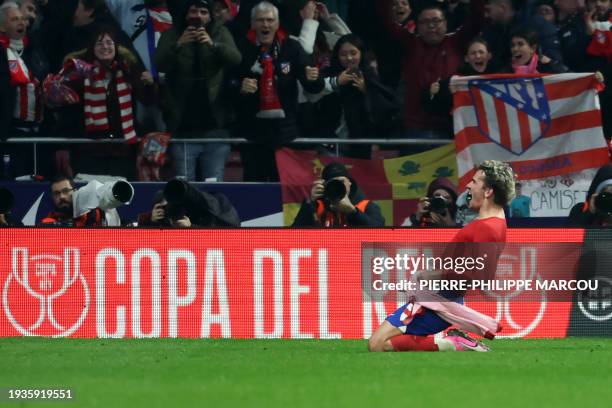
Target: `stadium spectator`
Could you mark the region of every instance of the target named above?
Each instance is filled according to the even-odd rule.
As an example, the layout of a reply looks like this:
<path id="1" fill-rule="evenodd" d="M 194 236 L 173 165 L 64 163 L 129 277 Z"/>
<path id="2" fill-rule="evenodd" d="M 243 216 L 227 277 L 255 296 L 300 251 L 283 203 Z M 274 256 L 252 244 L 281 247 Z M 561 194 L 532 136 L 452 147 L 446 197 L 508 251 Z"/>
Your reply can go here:
<path id="1" fill-rule="evenodd" d="M 159 39 L 164 31 L 168 30 L 172 25 L 172 19 L 165 0 L 106 0 L 106 4 L 110 12 L 114 17 L 124 33 L 128 35 L 137 54 L 143 63 L 146 70 L 150 72 L 156 82 L 160 80 L 155 61 L 155 56 Z M 162 115 L 157 104 L 145 105 L 137 101 L 138 106 L 136 119 L 144 133 L 156 131 L 166 131 L 166 125 L 162 119 Z"/>
<path id="2" fill-rule="evenodd" d="M 62 0 L 62 4 L 58 6 L 57 13 L 50 19 L 46 21 L 44 46 L 47 51 L 50 63 L 50 70 L 55 73 L 63 66 L 65 55 L 82 50 L 88 47 L 91 41 L 91 37 L 95 35 L 101 27 L 111 27 L 116 34 L 116 43 L 128 49 L 132 49 L 132 44 L 129 38 L 120 28 L 110 13 L 104 0 Z"/>
<path id="3" fill-rule="evenodd" d="M 17 4 L 12 2 L 8 2 L 0 5 L 0 66 L 0 87 L 6 91 L 1 93 L 3 101 L 1 114 L 2 119 L 1 123 L 2 137 L 36 133 L 42 120 L 43 110 L 40 81 L 29 68 L 29 62 L 30 51 L 26 31 L 26 22 Z"/>
<path id="4" fill-rule="evenodd" d="M 416 32 L 416 26 L 415 17 L 408 0 L 393 0 L 392 4 L 393 16 L 395 23 L 412 33 Z"/>
<path id="5" fill-rule="evenodd" d="M 586 0 L 587 9 L 587 13 L 590 20 L 594 21 L 595 25 L 595 28 L 604 31 L 609 30 L 612 23 L 612 0 Z"/>
<path id="6" fill-rule="evenodd" d="M 321 69 L 328 68 L 330 64 L 331 52 L 337 41 L 341 36 L 350 33 L 350 29 L 342 19 L 336 14 L 331 14 L 324 3 L 310 0 L 290 0 L 284 2 L 283 6 L 284 13 L 281 14 L 282 25 L 288 32 L 292 38 L 298 41 L 307 54 L 314 54 L 315 59 L 317 66 Z"/>
<path id="7" fill-rule="evenodd" d="M 459 68 L 457 74 L 462 76 L 490 74 L 495 72 L 490 63 L 492 58 L 492 53 L 486 40 L 481 37 L 475 37 L 468 45 L 463 64 Z M 450 114 L 453 104 L 452 90 L 450 86 L 451 77 L 446 79 L 434 82 L 424 92 L 422 98 L 422 105 L 424 110 L 428 112 L 435 112 L 441 115 L 446 114 Z"/>
<path id="8" fill-rule="evenodd" d="M 539 0 L 534 3 L 533 9 L 533 13 L 540 16 L 547 21 L 552 24 L 556 24 L 556 19 L 557 19 L 555 6 L 554 5 L 554 0 Z"/>
<path id="9" fill-rule="evenodd" d="M 434 180 L 429 184 L 426 197 L 421 197 L 417 206 L 416 212 L 403 222 L 402 226 L 439 227 L 454 227 L 458 225 L 456 221 L 457 206 L 456 202 L 458 197 L 456 188 L 451 181 L 445 178 L 439 178 Z"/>
<path id="10" fill-rule="evenodd" d="M 247 35 L 252 25 L 252 11 L 255 6 L 260 3 L 261 0 L 240 0 L 239 5 L 238 13 L 234 19 L 228 24 L 228 27 L 237 41 Z M 282 0 L 270 0 L 269 2 L 280 10 Z"/>
<path id="11" fill-rule="evenodd" d="M 555 73 L 555 74 L 568 72 L 568 68 L 559 61 L 555 61 L 545 55 L 538 55 L 539 45 L 538 35 L 536 31 L 530 29 L 520 28 L 511 33 L 511 60 L 512 72 L 519 74 L 548 73 Z"/>
<path id="12" fill-rule="evenodd" d="M 511 34 L 518 29 L 528 29 L 535 30 L 540 40 L 541 54 L 553 60 L 563 62 L 557 30 L 554 24 L 548 21 L 539 15 L 531 15 L 527 21 L 521 21 L 518 14 L 517 0 L 489 0 L 486 6 L 486 11 L 488 23 L 483 30 L 483 36 L 487 41 L 494 52 L 494 64 L 498 69 L 510 66 L 512 58 L 511 51 L 508 47 L 511 41 Z"/>
<path id="13" fill-rule="evenodd" d="M 93 37 L 87 49 L 67 56 L 62 71 L 46 81 L 45 89 L 47 101 L 53 106 L 65 106 L 60 116 L 59 129 L 64 129 L 64 135 L 101 139 L 117 139 L 126 142 L 121 144 L 91 145 L 74 146 L 71 157 L 75 171 L 92 174 L 101 174 L 119 176 L 134 180 L 135 170 L 135 144 L 137 135 L 134 125 L 134 100 L 150 101 L 155 100 L 155 88 L 153 79 L 149 71 L 143 71 L 134 54 L 117 44 L 114 30 L 101 27 Z"/>
<path id="14" fill-rule="evenodd" d="M 153 227 L 176 227 L 180 228 L 199 227 L 240 227 L 240 219 L 235 209 L 226 196 L 220 193 L 209 193 L 201 191 L 190 185 L 186 181 L 176 179 L 167 183 L 164 189 L 157 192 L 154 197 L 152 211 L 138 215 L 138 226 Z"/>
<path id="15" fill-rule="evenodd" d="M 245 146 L 242 151 L 245 181 L 278 181 L 274 152 L 276 148 L 298 137 L 300 132 L 297 124 L 298 80 L 306 91 L 313 94 L 321 91 L 325 85 L 319 76 L 306 78 L 306 67 L 314 65 L 311 57 L 307 56 L 297 41 L 287 37 L 286 33 L 279 26 L 278 9 L 270 3 L 263 1 L 252 9 L 252 29 L 246 38 L 241 39 L 240 48 L 243 58 L 238 74 L 236 104 L 239 119 L 238 134 L 256 143 Z"/>
<path id="16" fill-rule="evenodd" d="M 323 74 L 325 78 L 326 88 L 325 92 L 330 92 L 315 104 L 316 108 L 316 118 L 319 129 L 320 137 L 345 138 L 355 139 L 366 138 L 377 138 L 391 122 L 398 109 L 398 103 L 395 98 L 392 90 L 382 85 L 376 72 L 368 61 L 368 53 L 362 40 L 352 33 L 340 38 L 336 44 L 332 54 L 331 65 Z M 371 145 L 342 145 L 341 154 L 348 157 L 366 159 L 371 158 Z"/>
<path id="17" fill-rule="evenodd" d="M 303 202 L 293 224 L 294 227 L 309 226 L 336 227 L 351 226 L 359 226 L 380 227 L 384 226 L 385 221 L 377 204 L 365 198 L 364 194 L 343 164 L 335 162 L 326 165 L 321 174 L 322 179 L 316 180 L 313 184 L 309 198 Z"/>
<path id="18" fill-rule="evenodd" d="M 447 8 L 446 12 L 448 21 L 448 32 L 451 33 L 457 31 L 468 17 L 470 13 L 470 3 L 460 0 L 444 0 L 442 4 L 445 4 Z"/>
<path id="19" fill-rule="evenodd" d="M 510 204 L 509 211 L 510 209 L 510 216 L 513 218 L 530 218 L 531 201 L 530 197 L 526 196 L 522 194 L 522 184 L 517 182 L 515 185 L 516 195 Z"/>
<path id="20" fill-rule="evenodd" d="M 20 6 L 21 12 L 27 23 L 27 36 L 23 39 L 27 44 L 26 60 L 29 69 L 39 81 L 42 81 L 50 71 L 49 62 L 43 44 L 45 33 L 41 31 L 40 26 L 41 17 L 36 0 L 19 0 L 15 2 Z"/>
<path id="21" fill-rule="evenodd" d="M 230 136 L 226 129 L 230 121 L 230 105 L 225 93 L 226 77 L 229 68 L 237 67 L 241 60 L 241 56 L 228 29 L 222 23 L 211 18 L 210 5 L 206 0 L 190 0 L 185 3 L 184 16 L 176 20 L 172 28 L 163 34 L 158 47 L 157 62 L 159 69 L 167 75 L 167 90 L 163 104 L 165 119 L 170 131 L 178 138 L 225 138 Z M 230 150 L 230 145 L 226 143 L 195 143 L 183 144 L 177 143 L 171 145 L 171 154 L 175 163 L 176 176 L 192 181 L 213 178 L 219 181 L 223 180 L 225 162 Z M 196 167 L 199 163 L 199 171 L 196 177 Z"/>
<path id="22" fill-rule="evenodd" d="M 350 29 L 337 14 L 330 14 L 325 4 L 308 0 L 294 0 L 283 3 L 284 9 L 283 27 L 287 28 L 292 38 L 299 42 L 306 53 L 313 55 L 315 65 L 319 72 L 329 69 L 332 57 L 332 49 L 341 36 L 350 33 Z M 320 96 L 314 96 L 306 94 L 298 81 L 298 123 L 302 137 L 323 137 L 319 124 L 320 114 L 316 103 Z"/>
<path id="23" fill-rule="evenodd" d="M 586 196 L 586 201 L 575 205 L 570 212 L 568 222 L 569 226 L 578 227 L 612 227 L 612 163 L 599 168 L 590 186 Z"/>
<path id="24" fill-rule="evenodd" d="M 46 226 L 77 227 L 120 226 L 121 220 L 116 208 L 121 205 L 129 203 L 133 197 L 133 187 L 125 181 L 113 181 L 102 184 L 94 180 L 81 188 L 77 189 L 72 179 L 64 176 L 58 176 L 50 181 L 50 191 L 54 206 L 54 210 L 41 220 L 39 225 Z"/>
<path id="25" fill-rule="evenodd" d="M 30 46 L 26 31 L 26 22 L 17 4 L 13 2 L 6 2 L 0 6 L 0 141 L 10 137 L 31 136 L 37 136 L 43 119 L 43 104 L 40 80 L 32 68 L 37 64 L 35 48 Z M 5 145 L 0 148 L 2 155 L 7 154 L 12 157 L 12 171 L 16 175 L 32 174 L 31 147 L 26 145 Z"/>
<path id="26" fill-rule="evenodd" d="M 231 22 L 235 18 L 238 13 L 238 5 L 231 0 L 213 0 L 212 5 L 212 14 L 214 19 L 223 23 L 223 24 L 227 24 Z"/>
<path id="27" fill-rule="evenodd" d="M 563 63 L 573 72 L 584 72 L 588 71 L 588 64 L 585 64 L 586 60 L 586 50 L 591 38 L 588 35 L 583 11 L 580 7 L 580 0 L 555 0 L 555 5 L 558 11 L 558 36 L 560 43 Z"/>
<path id="28" fill-rule="evenodd" d="M 33 28 L 37 21 L 38 15 L 37 5 L 35 0 L 16 0 L 15 2 L 19 5 L 20 9 L 28 27 L 28 29 Z"/>
<path id="29" fill-rule="evenodd" d="M 458 31 L 452 34 L 447 34 L 447 22 L 444 8 L 436 4 L 424 6 L 417 16 L 417 35 L 399 27 L 393 20 L 392 11 L 389 1 L 378 0 L 386 29 L 401 43 L 402 63 L 402 72 L 405 83 L 404 106 L 404 130 L 401 137 L 423 139 L 445 139 L 451 137 L 451 119 L 449 115 L 436 115 L 425 112 L 421 105 L 421 95 L 432 83 L 455 74 L 463 59 L 463 51 L 471 39 L 480 31 L 484 18 L 484 6 L 482 0 L 471 0 L 472 13 Z M 403 153 L 422 151 L 430 146 L 420 146 L 403 149 Z"/>

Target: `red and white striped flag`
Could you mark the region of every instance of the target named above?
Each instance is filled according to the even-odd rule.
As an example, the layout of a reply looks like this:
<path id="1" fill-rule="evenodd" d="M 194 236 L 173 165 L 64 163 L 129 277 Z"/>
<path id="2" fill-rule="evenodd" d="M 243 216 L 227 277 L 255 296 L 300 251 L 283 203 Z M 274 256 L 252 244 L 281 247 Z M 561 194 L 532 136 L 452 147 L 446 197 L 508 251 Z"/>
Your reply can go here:
<path id="1" fill-rule="evenodd" d="M 510 163 L 521 181 L 562 175 L 602 166 L 610 161 L 609 152 L 601 127 L 601 116 L 597 91 L 600 86 L 593 73 L 572 73 L 570 74 L 518 76 L 514 75 L 492 75 L 461 77 L 454 77 L 450 82 L 457 90 L 454 95 L 454 124 L 459 182 L 461 188 L 465 187 L 473 175 L 474 166 L 490 158 Z"/>

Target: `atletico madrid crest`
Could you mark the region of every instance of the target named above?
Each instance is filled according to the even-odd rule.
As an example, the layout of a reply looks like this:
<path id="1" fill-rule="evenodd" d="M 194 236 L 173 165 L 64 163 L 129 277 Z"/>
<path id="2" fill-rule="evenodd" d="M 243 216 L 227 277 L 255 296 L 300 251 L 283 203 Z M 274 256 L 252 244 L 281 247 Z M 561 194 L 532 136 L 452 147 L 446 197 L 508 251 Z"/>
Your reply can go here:
<path id="1" fill-rule="evenodd" d="M 520 155 L 526 151 L 547 133 L 551 124 L 550 108 L 542 78 L 535 77 L 533 78 L 507 78 L 490 80 L 476 79 L 468 81 L 468 88 L 475 107 L 479 131 L 485 136 L 500 146 L 516 155 Z"/>

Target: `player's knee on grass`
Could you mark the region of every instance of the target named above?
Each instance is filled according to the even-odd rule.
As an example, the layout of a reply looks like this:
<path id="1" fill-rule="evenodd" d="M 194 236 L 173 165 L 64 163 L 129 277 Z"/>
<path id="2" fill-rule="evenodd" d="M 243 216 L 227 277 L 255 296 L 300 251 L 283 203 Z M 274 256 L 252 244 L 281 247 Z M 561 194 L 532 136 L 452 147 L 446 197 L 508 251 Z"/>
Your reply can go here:
<path id="1" fill-rule="evenodd" d="M 368 341 L 368 350 L 371 352 L 382 352 L 386 351 L 385 343 L 389 342 L 384 337 L 378 336 L 376 334 L 372 335 Z"/>

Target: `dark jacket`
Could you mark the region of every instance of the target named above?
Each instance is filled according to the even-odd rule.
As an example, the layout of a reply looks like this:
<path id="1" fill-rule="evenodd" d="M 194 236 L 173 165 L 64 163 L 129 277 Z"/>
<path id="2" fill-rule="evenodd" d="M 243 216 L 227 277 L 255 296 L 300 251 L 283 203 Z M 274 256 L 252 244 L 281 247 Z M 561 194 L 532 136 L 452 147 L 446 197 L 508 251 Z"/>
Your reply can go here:
<path id="1" fill-rule="evenodd" d="M 386 223 L 383 217 L 379 206 L 372 201 L 369 201 L 364 212 L 358 210 L 354 213 L 347 216 L 347 220 L 348 226 L 382 227 Z M 320 222 L 315 221 L 316 213 L 319 200 L 313 202 L 309 200 L 305 200 L 302 204 L 300 209 L 292 225 L 293 227 L 312 226 L 321 226 Z M 351 188 L 351 192 L 349 196 L 351 202 L 354 206 L 366 199 L 364 193 L 353 181 L 355 188 Z"/>
<path id="2" fill-rule="evenodd" d="M 352 85 L 337 86 L 334 93 L 327 95 L 318 102 L 321 106 L 319 111 L 323 117 L 327 117 L 328 123 L 332 132 L 340 126 L 340 118 L 343 113 L 349 132 L 349 138 L 375 138 L 380 134 L 379 130 L 389 125 L 398 110 L 398 102 L 392 90 L 382 84 L 374 71 L 365 67 L 361 72 L 364 78 L 366 91 L 363 93 Z M 340 72 L 334 70 L 325 74 L 334 84 Z M 316 118 L 323 121 L 323 118 Z"/>
<path id="3" fill-rule="evenodd" d="M 233 82 L 233 90 L 238 117 L 239 125 L 238 131 L 241 137 L 261 143 L 273 145 L 281 145 L 300 136 L 297 121 L 298 90 L 297 83 L 299 81 L 307 93 L 318 94 L 325 86 L 322 78 L 312 82 L 305 80 L 305 66 L 315 66 L 312 57 L 307 55 L 297 41 L 287 37 L 281 44 L 277 57 L 274 61 L 274 69 L 276 80 L 276 90 L 282 108 L 285 114 L 285 118 L 279 119 L 265 119 L 255 118 L 259 111 L 260 99 L 259 91 L 253 94 L 241 94 L 240 89 L 243 79 L 248 78 L 259 79 L 260 75 L 251 71 L 254 65 L 259 58 L 259 47 L 245 37 L 239 44 L 239 48 L 243 57 L 242 62 Z"/>
<path id="4" fill-rule="evenodd" d="M 157 68 L 161 72 L 165 72 L 167 85 L 162 102 L 165 120 L 171 132 L 179 130 L 184 120 L 184 112 L 197 113 L 213 117 L 212 128 L 225 127 L 229 120 L 229 101 L 226 97 L 225 89 L 227 68 L 238 66 L 241 60 L 241 56 L 228 29 L 221 24 L 213 21 L 206 29 L 214 43 L 214 47 L 204 44 L 189 44 L 180 47 L 176 44 L 182 33 L 179 28 L 174 26 L 162 34 L 157 48 L 156 59 Z M 199 111 L 189 110 L 195 104 Z M 196 54 L 199 58 L 199 64 L 195 62 Z"/>
<path id="5" fill-rule="evenodd" d="M 577 204 L 571 209 L 568 220 L 567 225 L 573 227 L 580 227 L 597 226 L 601 225 L 603 215 L 592 213 L 589 209 L 589 203 L 599 184 L 606 180 L 612 179 L 612 164 L 608 164 L 600 168 L 595 175 L 587 193 L 586 200 L 585 202 Z"/>
<path id="6" fill-rule="evenodd" d="M 577 12 L 563 21 L 559 23 L 559 29 L 558 34 L 560 41 L 561 50 L 563 57 L 563 61 L 569 68 L 572 72 L 584 72 L 586 68 L 587 57 L 586 50 L 592 37 L 586 34 L 586 26 L 581 12 Z"/>

